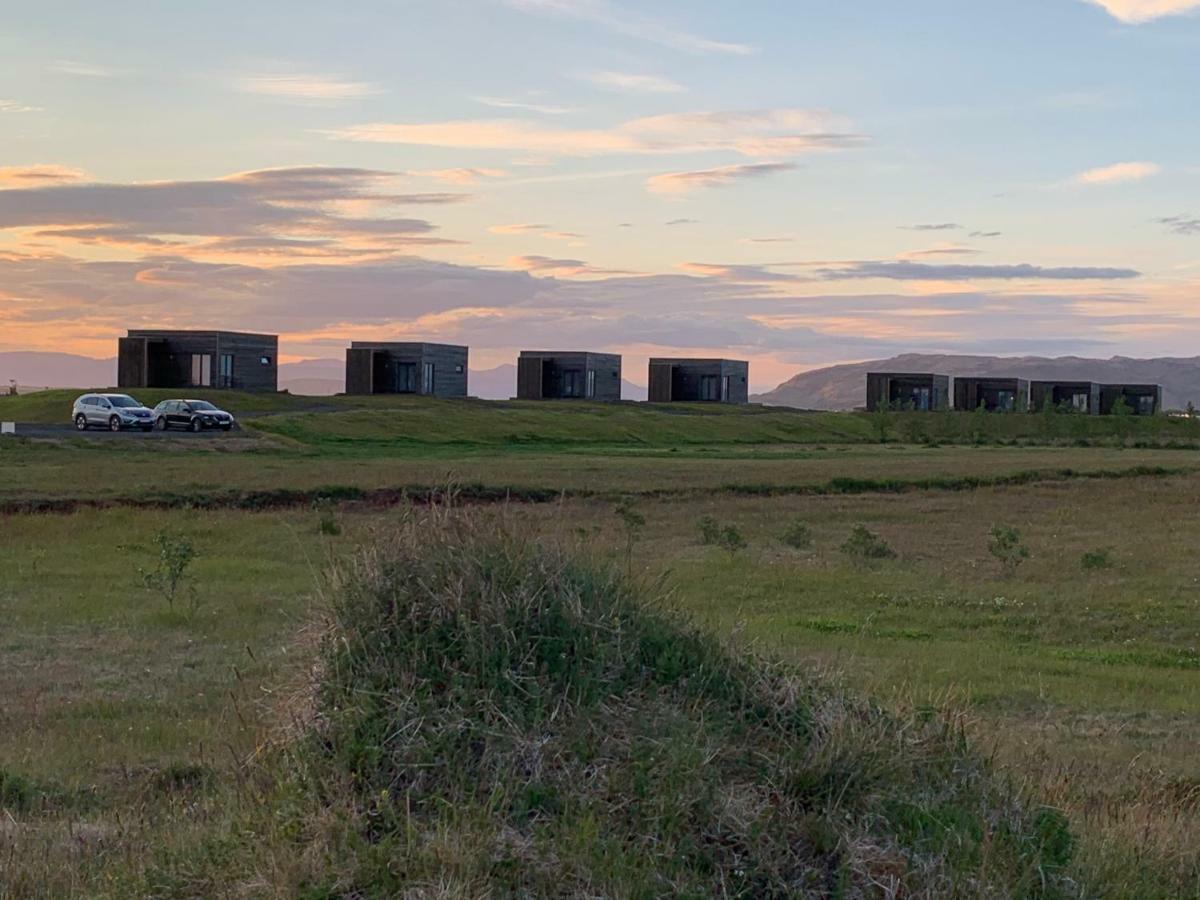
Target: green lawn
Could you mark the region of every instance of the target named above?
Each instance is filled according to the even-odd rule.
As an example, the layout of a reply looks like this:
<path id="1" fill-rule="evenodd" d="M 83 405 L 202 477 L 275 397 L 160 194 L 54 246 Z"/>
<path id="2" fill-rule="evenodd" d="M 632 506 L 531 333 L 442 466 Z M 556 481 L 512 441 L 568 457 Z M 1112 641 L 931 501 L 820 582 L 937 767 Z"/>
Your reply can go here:
<path id="1" fill-rule="evenodd" d="M 1200 703 L 1200 558 L 1195 554 L 1200 504 L 1200 459 L 1193 450 L 1086 447 L 851 445 L 788 443 L 580 447 L 376 444 L 346 450 L 286 435 L 223 443 L 6 442 L 0 445 L 0 501 L 25 497 L 96 498 L 235 488 L 260 490 L 462 482 L 568 491 L 562 502 L 511 506 L 504 514 L 555 539 L 576 542 L 623 564 L 627 535 L 613 507 L 618 494 L 629 494 L 646 521 L 633 537 L 632 570 L 666 587 L 673 601 L 720 634 L 839 674 L 855 688 L 896 706 L 957 706 L 975 738 L 1046 802 L 1068 810 L 1081 837 L 1080 862 L 1112 882 L 1111 896 L 1173 896 L 1200 888 L 1200 838 L 1195 819 Z M 145 861 L 164 851 L 188 853 L 241 801 L 240 762 L 286 727 L 312 666 L 313 605 L 327 560 L 388 529 L 396 509 L 349 505 L 334 512 L 341 534 L 321 535 L 318 511 L 303 506 L 269 512 L 112 509 L 0 517 L 0 795 L 16 824 L 0 827 L 0 858 L 22 859 L 16 895 L 38 894 L 29 885 L 53 884 L 49 893 L 120 896 Z M 754 494 L 759 487 L 800 489 L 851 477 L 862 481 L 991 478 L 1043 470 L 1047 480 L 976 489 L 886 492 Z M 139 570 L 154 564 L 154 538 L 164 531 L 188 536 L 197 549 L 192 585 L 173 607 L 144 584 Z M 858 564 L 839 548 L 860 522 L 883 538 L 898 554 L 894 559 Z M 997 524 L 1017 527 L 1030 557 L 1009 574 L 988 551 L 989 530 Z M 739 531 L 748 547 L 733 552 L 700 544 L 698 523 L 704 515 Z M 778 537 L 796 519 L 812 529 L 811 547 L 787 548 Z M 104 837 L 82 856 L 72 851 L 80 828 Z M 1123 478 L 1062 478 L 1062 471 L 1125 473 Z M 1085 569 L 1082 557 L 1103 550 L 1107 564 Z M 1139 465 L 1189 471 L 1136 475 Z"/>
<path id="2" fill-rule="evenodd" d="M 1192 450 L 1053 447 L 821 445 L 692 446 L 675 450 L 585 447 L 553 453 L 545 448 L 462 448 L 440 445 L 416 451 L 406 446 L 353 455 L 221 438 L 215 441 L 99 440 L 74 439 L 65 442 L 7 441 L 0 444 L 0 503 L 43 499 L 188 497 L 201 498 L 246 491 L 308 491 L 344 488 L 370 490 L 427 489 L 452 484 L 476 486 L 502 492 L 635 493 L 657 494 L 721 491 L 795 491 L 831 488 L 838 479 L 845 489 L 861 490 L 885 482 L 916 485 L 941 480 L 951 487 L 966 479 L 1059 478 L 1068 472 L 1077 474 L 1126 473 L 1140 469 L 1188 470 L 1200 468 L 1200 454 Z"/>

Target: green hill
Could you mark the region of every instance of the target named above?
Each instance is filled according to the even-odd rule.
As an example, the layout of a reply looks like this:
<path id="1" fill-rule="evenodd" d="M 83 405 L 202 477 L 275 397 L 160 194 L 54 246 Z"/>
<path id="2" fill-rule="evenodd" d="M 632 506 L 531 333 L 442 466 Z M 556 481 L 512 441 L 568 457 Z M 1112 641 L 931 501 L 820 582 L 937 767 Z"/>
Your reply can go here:
<path id="1" fill-rule="evenodd" d="M 228 880 L 270 871 L 275 893 L 289 896 L 875 896 L 883 884 L 900 896 L 1056 896 L 1074 844 L 1064 817 L 1052 809 L 1031 807 L 969 747 L 956 726 L 931 710 L 902 720 L 853 699 L 808 675 L 726 649 L 659 607 L 609 567 L 506 531 L 495 519 L 453 520 L 437 510 L 404 522 L 401 531 L 362 553 L 335 583 L 330 620 L 299 735 L 271 765 L 277 781 L 235 832 L 259 837 L 237 841 L 206 880 L 197 880 L 193 854 L 184 862 L 189 892 L 223 894 Z M 182 873 L 162 871 L 159 883 L 169 885 Z"/>

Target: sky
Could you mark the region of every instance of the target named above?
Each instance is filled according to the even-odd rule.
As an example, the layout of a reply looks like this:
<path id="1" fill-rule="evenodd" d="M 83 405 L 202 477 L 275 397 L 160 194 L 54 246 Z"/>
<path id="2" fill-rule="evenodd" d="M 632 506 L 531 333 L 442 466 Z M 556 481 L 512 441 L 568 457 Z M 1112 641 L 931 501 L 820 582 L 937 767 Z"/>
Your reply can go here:
<path id="1" fill-rule="evenodd" d="M 1110 356 L 1200 356 L 1200 0 L 386 0 L 154 3 L 42 1 L 11 4 L 0 32 L 0 350 L 55 350 L 109 358 L 127 327 L 206 327 L 279 333 L 282 361 L 341 357 L 350 339 L 425 340 L 470 344 L 473 368 L 509 363 L 521 347 L 621 351 L 627 377 L 643 384 L 647 356 L 721 356 L 750 359 L 753 387 L 766 390 L 802 370 L 911 352 Z"/>

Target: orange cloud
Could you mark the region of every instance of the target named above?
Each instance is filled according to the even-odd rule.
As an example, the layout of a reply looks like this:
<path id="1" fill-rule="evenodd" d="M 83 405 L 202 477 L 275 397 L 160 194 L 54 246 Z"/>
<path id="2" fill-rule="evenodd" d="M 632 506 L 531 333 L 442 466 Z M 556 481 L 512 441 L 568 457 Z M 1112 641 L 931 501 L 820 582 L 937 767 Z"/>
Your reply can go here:
<path id="1" fill-rule="evenodd" d="M 1200 0 L 1088 0 L 1096 5 L 1102 7 L 1115 18 L 1128 24 L 1139 24 L 1163 17 L 1183 14 L 1200 8 Z"/>
<path id="2" fill-rule="evenodd" d="M 84 181 L 88 178 L 82 170 L 58 165 L 40 164 L 42 165 L 0 167 L 0 187 L 30 188 Z"/>
<path id="3" fill-rule="evenodd" d="M 725 186 L 737 181 L 761 177 L 771 174 L 795 169 L 796 165 L 788 163 L 759 163 L 761 164 L 733 165 L 695 171 L 668 173 L 651 177 L 646 182 L 647 189 L 654 193 L 665 194 L 683 194 L 697 189 Z"/>
<path id="4" fill-rule="evenodd" d="M 859 146 L 864 138 L 848 131 L 843 120 L 826 110 L 788 109 L 670 114 L 631 120 L 610 129 L 570 129 L 513 119 L 464 120 L 429 123 L 367 123 L 326 132 L 332 138 L 351 141 L 436 146 L 463 149 L 496 149 L 554 156 L 588 156 L 623 153 L 640 154 L 728 151 L 751 157 L 787 156 Z"/>

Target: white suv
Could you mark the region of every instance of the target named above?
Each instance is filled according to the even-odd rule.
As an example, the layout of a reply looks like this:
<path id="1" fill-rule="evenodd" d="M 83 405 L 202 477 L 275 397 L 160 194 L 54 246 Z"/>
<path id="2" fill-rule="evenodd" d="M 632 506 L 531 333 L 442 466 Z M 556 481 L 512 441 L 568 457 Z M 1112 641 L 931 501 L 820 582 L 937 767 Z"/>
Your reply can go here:
<path id="1" fill-rule="evenodd" d="M 72 416 L 76 429 L 83 432 L 90 426 L 105 427 L 112 431 L 119 431 L 125 428 L 140 428 L 145 431 L 151 430 L 154 424 L 152 411 L 145 407 L 133 398 L 124 394 L 84 394 L 74 401 Z"/>

